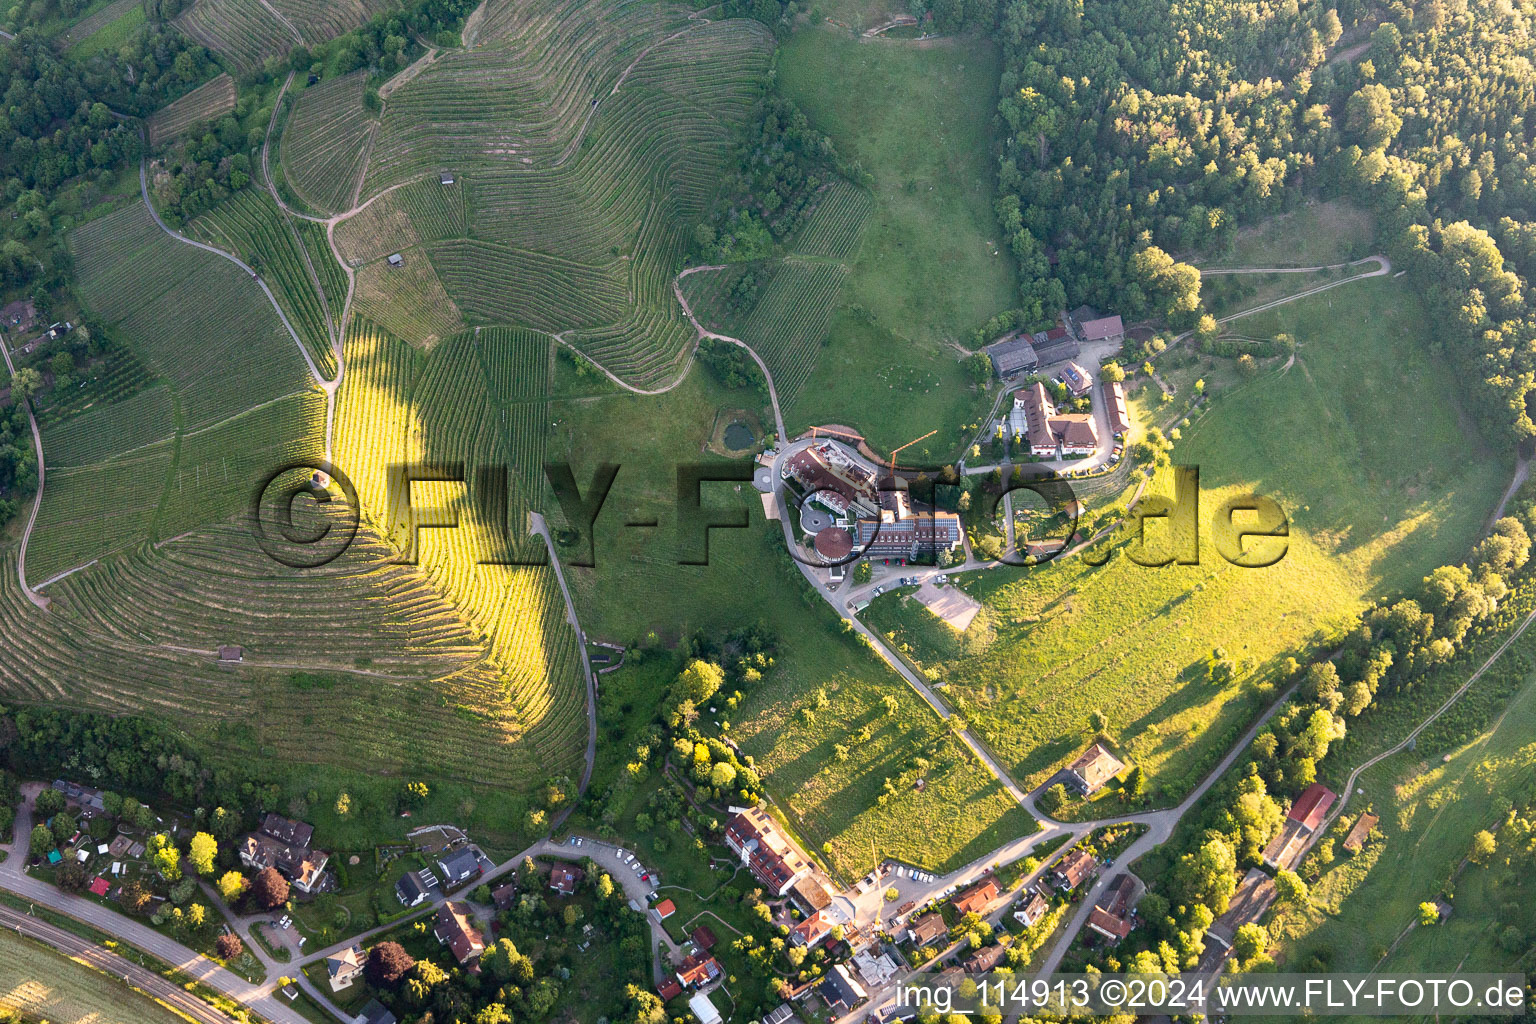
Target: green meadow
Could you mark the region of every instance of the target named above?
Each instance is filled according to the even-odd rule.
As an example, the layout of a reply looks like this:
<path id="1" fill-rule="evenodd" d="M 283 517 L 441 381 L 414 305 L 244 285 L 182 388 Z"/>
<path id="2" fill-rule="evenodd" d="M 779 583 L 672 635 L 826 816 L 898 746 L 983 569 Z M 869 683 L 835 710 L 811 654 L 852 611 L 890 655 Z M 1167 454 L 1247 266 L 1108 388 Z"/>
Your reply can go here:
<path id="1" fill-rule="evenodd" d="M 1124 753 L 1147 770 L 1153 787 L 1171 796 L 1188 789 L 1236 738 L 1273 691 L 1284 657 L 1327 642 L 1365 601 L 1409 586 L 1438 565 L 1461 558 L 1482 529 L 1511 472 L 1467 431 L 1445 366 L 1430 354 L 1428 318 L 1407 285 L 1385 277 L 1355 284 L 1273 310 L 1262 331 L 1288 330 L 1301 344 L 1296 363 L 1241 383 L 1224 374 L 1205 414 L 1181 429 L 1173 461 L 1200 468 L 1199 564 L 1150 568 L 1132 563 L 1122 551 L 1100 569 L 1077 558 L 1031 571 L 1004 567 L 977 574 L 964 586 L 985 605 L 967 633 L 946 644 L 923 638 L 928 629 L 895 623 L 912 656 L 935 673 L 971 723 L 1023 783 L 1039 784 L 1086 740 L 1089 712 L 1101 709 Z M 1277 565 L 1241 569 L 1219 555 L 1211 519 L 1225 500 L 1252 492 L 1278 500 L 1290 522 L 1288 550 Z M 1244 667 L 1236 684 L 1221 689 L 1206 680 L 1206 661 L 1217 646 Z M 1147 536 L 1153 553 L 1167 551 L 1166 527 L 1153 524 Z M 1172 495 L 1171 471 L 1161 471 L 1150 484 L 1150 493 Z M 881 614 L 925 616 L 919 608 Z"/>

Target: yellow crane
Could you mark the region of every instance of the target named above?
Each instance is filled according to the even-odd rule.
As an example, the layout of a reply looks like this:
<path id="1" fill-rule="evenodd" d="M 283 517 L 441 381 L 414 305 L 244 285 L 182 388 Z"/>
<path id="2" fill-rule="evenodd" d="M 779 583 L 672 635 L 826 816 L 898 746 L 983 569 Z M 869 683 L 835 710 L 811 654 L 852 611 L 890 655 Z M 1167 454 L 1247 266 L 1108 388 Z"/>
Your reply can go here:
<path id="1" fill-rule="evenodd" d="M 937 433 L 936 428 L 921 436 L 894 450 L 890 457 L 891 472 L 895 472 L 899 468 L 896 461 L 896 456 L 903 450 Z"/>

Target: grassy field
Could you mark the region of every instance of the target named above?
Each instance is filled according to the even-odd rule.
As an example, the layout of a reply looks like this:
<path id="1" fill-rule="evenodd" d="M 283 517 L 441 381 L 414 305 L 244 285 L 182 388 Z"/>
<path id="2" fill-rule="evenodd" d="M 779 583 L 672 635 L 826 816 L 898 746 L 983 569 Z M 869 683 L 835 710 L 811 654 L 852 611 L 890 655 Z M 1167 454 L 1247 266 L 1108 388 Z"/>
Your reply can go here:
<path id="1" fill-rule="evenodd" d="M 996 568 L 966 585 L 986 606 L 964 636 L 945 645 L 925 640 L 916 625 L 901 634 L 922 664 L 936 668 L 965 714 L 1023 782 L 1039 783 L 1086 739 L 1086 715 L 1094 708 L 1104 711 L 1122 748 L 1148 771 L 1154 784 L 1176 792 L 1188 787 L 1253 716 L 1265 693 L 1283 657 L 1326 639 L 1364 600 L 1409 586 L 1435 566 L 1463 557 L 1507 481 L 1508 468 L 1468 436 L 1442 365 L 1428 354 L 1427 320 L 1408 287 L 1391 279 L 1377 279 L 1283 307 L 1270 316 L 1302 344 L 1296 365 L 1216 394 L 1211 412 L 1183 430 L 1174 461 L 1200 467 L 1201 565 L 1148 569 L 1119 556 L 1099 570 L 1075 559 L 1032 572 Z M 1213 548 L 1211 518 L 1227 496 L 1259 493 L 1278 500 L 1290 518 L 1291 538 L 1286 558 L 1267 569 L 1244 569 L 1225 562 Z M 1248 665 L 1243 685 L 1217 691 L 1204 678 L 1204 660 L 1218 645 Z M 1152 492 L 1172 493 L 1165 473 Z M 899 611 L 908 617 L 928 614 L 917 608 Z"/>
<path id="2" fill-rule="evenodd" d="M 915 43 L 897 40 L 862 41 L 830 26 L 798 31 L 780 47 L 780 86 L 834 142 L 845 159 L 858 160 L 873 176 L 873 206 L 830 332 L 831 341 L 798 399 L 787 411 L 792 426 L 823 422 L 847 423 L 864 431 L 878 445 L 892 448 L 929 429 L 956 426 L 973 417 L 979 403 L 959 368 L 953 342 L 970 343 L 970 333 L 990 316 L 1017 304 L 1013 264 L 1003 245 L 992 209 L 995 169 L 991 156 L 991 127 L 1000 62 L 998 49 L 984 40 L 968 38 Z M 945 458 L 953 444 L 945 442 L 934 450 Z"/>
<path id="3" fill-rule="evenodd" d="M 1374 225 L 1369 213 L 1343 202 L 1310 202 L 1294 212 L 1270 219 L 1238 231 L 1227 251 L 1201 262 L 1201 267 L 1299 267 L 1329 265 L 1357 259 L 1371 254 Z"/>
<path id="4" fill-rule="evenodd" d="M 728 731 L 766 774 L 767 785 L 813 848 L 829 844 L 829 863 L 850 878 L 887 854 L 938 869 L 949 869 L 1033 828 L 1032 823 L 899 677 L 841 630 L 831 611 L 802 594 L 798 576 L 784 557 L 777 525 L 765 526 L 756 492 L 729 483 L 705 485 L 707 504 L 746 510 L 751 529 L 712 531 L 708 566 L 679 566 L 674 542 L 675 464 L 698 461 L 717 407 L 741 405 L 741 392 L 722 392 L 697 371 L 672 393 L 654 398 L 625 395 L 551 403 L 549 457 L 571 459 L 578 482 L 585 486 L 596 461 L 613 461 L 622 467 L 597 526 L 596 567 L 568 570 L 577 593 L 584 629 L 593 637 L 628 644 L 654 630 L 664 643 L 702 630 L 715 636 L 761 618 L 779 637 L 778 664 L 729 719 Z M 641 678 L 627 702 L 637 708 L 651 707 L 670 678 Z M 915 790 L 917 757 L 931 761 L 922 793 Z M 886 693 L 898 698 L 899 712 L 887 718 L 880 700 Z M 825 689 L 827 705 L 808 716 L 800 709 L 816 702 L 817 689 Z M 658 516 L 658 528 L 625 528 L 622 523 Z M 880 797 L 888 776 L 897 790 L 882 806 Z M 834 746 L 849 746 L 849 759 L 837 762 Z"/>
<path id="5" fill-rule="evenodd" d="M 184 1024 L 185 1018 L 157 1002 L 130 989 L 118 979 L 107 976 L 28 939 L 4 931 L 0 933 L 0 1008 L 16 1011 L 28 1020 L 41 1020 L 57 1024 Z"/>
<path id="6" fill-rule="evenodd" d="M 1350 816 L 1369 807 L 1380 817 L 1380 836 L 1354 857 L 1342 851 L 1313 884 L 1310 905 L 1277 915 L 1269 926 L 1287 970 L 1319 958 L 1333 970 L 1406 974 L 1456 970 L 1495 971 L 1529 969 L 1518 957 L 1525 944 L 1509 950 L 1500 941 L 1509 926 L 1529 937 L 1536 925 L 1527 851 L 1501 850 L 1489 866 L 1463 864 L 1474 833 L 1484 828 L 1494 832 L 1510 805 L 1527 806 L 1536 792 L 1536 749 L 1530 742 L 1536 731 L 1536 675 L 1532 675 L 1493 726 L 1444 757 L 1429 760 L 1404 751 L 1364 775 L 1359 784 L 1365 792 L 1351 803 Z M 1445 924 L 1430 928 L 1417 927 L 1418 905 L 1442 895 L 1454 895 L 1454 913 Z M 1520 646 L 1528 658 L 1532 645 L 1525 639 Z"/>
<path id="7" fill-rule="evenodd" d="M 70 55 L 78 59 L 87 58 L 97 53 L 115 49 L 123 43 L 147 21 L 143 0 L 115 0 L 79 21 L 58 38 L 65 45 Z"/>

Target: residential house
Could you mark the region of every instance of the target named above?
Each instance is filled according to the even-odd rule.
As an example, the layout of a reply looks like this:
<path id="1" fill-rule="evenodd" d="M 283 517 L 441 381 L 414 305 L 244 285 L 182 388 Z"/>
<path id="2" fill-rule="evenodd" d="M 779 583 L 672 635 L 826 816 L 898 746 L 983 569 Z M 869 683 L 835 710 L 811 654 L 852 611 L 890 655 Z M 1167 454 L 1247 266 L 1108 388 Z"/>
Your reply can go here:
<path id="1" fill-rule="evenodd" d="M 1087 850 L 1079 846 L 1074 848 L 1059 861 L 1054 870 L 1054 877 L 1059 887 L 1068 892 L 1073 890 L 1096 870 L 1098 862 Z"/>
<path id="2" fill-rule="evenodd" d="M 992 363 L 994 371 L 999 379 L 1006 380 L 1035 370 L 1040 364 L 1030 336 L 1021 333 L 990 345 L 984 350 Z"/>
<path id="3" fill-rule="evenodd" d="M 689 956 L 677 967 L 676 976 L 679 983 L 685 990 L 692 990 L 706 986 L 718 980 L 724 975 L 718 962 L 713 956 L 706 953 L 696 953 Z"/>
<path id="4" fill-rule="evenodd" d="M 402 876 L 395 886 L 395 893 L 400 903 L 408 908 L 419 905 L 437 885 L 437 879 L 428 871 L 411 871 Z"/>
<path id="5" fill-rule="evenodd" d="M 1134 928 L 1134 903 L 1138 887 L 1135 879 L 1127 873 L 1121 873 L 1114 878 L 1091 912 L 1087 923 L 1088 927 L 1113 943 L 1124 939 Z"/>
<path id="6" fill-rule="evenodd" d="M 707 951 L 712 950 L 717 942 L 717 937 L 707 925 L 698 925 L 691 934 L 691 939 L 700 950 Z"/>
<path id="7" fill-rule="evenodd" d="M 1013 917 L 1027 928 L 1032 927 L 1043 917 L 1049 908 L 1048 901 L 1038 892 L 1031 890 L 1013 913 Z"/>
<path id="8" fill-rule="evenodd" d="M 868 998 L 868 993 L 844 964 L 836 964 L 827 974 L 825 978 L 817 988 L 818 993 L 829 1008 L 840 1015 L 853 1009 Z"/>
<path id="9" fill-rule="evenodd" d="M 809 860 L 796 844 L 762 808 L 751 808 L 739 813 L 728 822 L 725 834 L 725 843 L 750 870 L 754 877 L 775 896 L 782 896 L 800 879 L 810 874 L 813 868 Z"/>
<path id="10" fill-rule="evenodd" d="M 57 778 L 50 787 L 64 795 L 67 806 L 73 808 L 81 815 L 88 817 L 103 813 L 103 792 L 98 789 Z"/>
<path id="11" fill-rule="evenodd" d="M 478 959 L 485 949 L 485 942 L 482 933 L 474 926 L 468 903 L 450 900 L 439 907 L 434 922 L 434 934 L 439 942 L 447 947 L 461 966 Z"/>
<path id="12" fill-rule="evenodd" d="M 444 854 L 436 863 L 445 884 L 448 888 L 455 888 L 479 876 L 482 872 L 483 868 L 476 850 L 468 845 Z"/>
<path id="13" fill-rule="evenodd" d="M 499 912 L 509 910 L 513 905 L 516 893 L 516 885 L 512 882 L 507 882 L 492 890 L 491 894 L 493 903 Z"/>
<path id="14" fill-rule="evenodd" d="M 979 950 L 964 960 L 963 966 L 966 973 L 975 974 L 985 973 L 993 970 L 1005 961 L 1006 953 L 1006 948 L 999 944 L 993 944 Z"/>
<path id="15" fill-rule="evenodd" d="M 269 813 L 263 820 L 260 830 L 244 837 L 239 846 L 240 859 L 244 865 L 258 871 L 271 867 L 283 874 L 294 887 L 307 894 L 317 891 L 328 880 L 324 869 L 330 856 L 327 852 L 310 849 L 314 828 L 306 823 Z"/>
<path id="16" fill-rule="evenodd" d="M 1123 384 L 1117 381 L 1105 382 L 1103 387 L 1106 412 L 1110 431 L 1114 436 L 1122 438 L 1131 430 Z"/>
<path id="17" fill-rule="evenodd" d="M 355 1019 L 356 1024 L 397 1024 L 397 1017 L 376 998 L 369 1000 Z"/>
<path id="18" fill-rule="evenodd" d="M 664 899 L 652 907 L 652 912 L 658 922 L 663 921 L 676 913 L 676 908 L 674 902 L 669 899 Z"/>
<path id="19" fill-rule="evenodd" d="M 815 948 L 831 936 L 834 924 L 825 912 L 819 911 L 797 923 L 790 931 L 789 938 L 792 945 L 801 946 L 809 950 Z"/>
<path id="20" fill-rule="evenodd" d="M 916 947 L 921 948 L 932 944 L 945 936 L 948 930 L 939 912 L 931 912 L 909 922 L 908 929 L 908 936 Z"/>
<path id="21" fill-rule="evenodd" d="M 1345 850 L 1353 853 L 1359 851 L 1363 846 L 1371 831 L 1379 823 L 1379 817 L 1368 812 L 1360 815 L 1342 844 Z"/>
<path id="22" fill-rule="evenodd" d="M 1000 889 L 995 877 L 988 876 L 956 897 L 953 902 L 957 912 L 963 915 L 971 913 L 985 914 L 989 907 L 1000 897 Z"/>
<path id="23" fill-rule="evenodd" d="M 338 992 L 351 987 L 361 974 L 368 956 L 367 951 L 358 943 L 349 948 L 326 958 L 325 965 L 332 990 Z"/>
<path id="24" fill-rule="evenodd" d="M 1091 796 L 1126 768 L 1125 764 L 1121 761 L 1102 742 L 1095 742 L 1065 769 L 1063 780 L 1066 786 L 1083 796 Z"/>
<path id="25" fill-rule="evenodd" d="M 657 992 L 659 997 L 663 1002 L 667 1002 L 682 994 L 683 990 L 682 986 L 677 982 L 675 978 L 668 978 L 658 987 Z"/>
<path id="26" fill-rule="evenodd" d="M 1091 415 L 1058 412 L 1044 385 L 1038 381 L 1014 395 L 1014 412 L 1009 421 L 1014 432 L 1023 436 L 1033 457 L 1052 458 L 1062 455 L 1088 455 L 1096 451 L 1098 440 L 1097 424 Z"/>
<path id="27" fill-rule="evenodd" d="M 580 882 L 584 879 L 585 875 L 581 869 L 569 864 L 561 864 L 554 865 L 551 871 L 549 888 L 554 891 L 560 896 L 565 897 L 573 895 Z"/>

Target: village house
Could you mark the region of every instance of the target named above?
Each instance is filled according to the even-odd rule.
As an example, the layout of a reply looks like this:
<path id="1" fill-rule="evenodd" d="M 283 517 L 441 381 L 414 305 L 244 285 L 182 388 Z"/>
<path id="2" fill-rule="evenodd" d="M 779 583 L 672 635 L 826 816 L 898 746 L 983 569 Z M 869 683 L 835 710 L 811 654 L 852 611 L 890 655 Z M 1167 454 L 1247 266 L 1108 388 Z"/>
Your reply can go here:
<path id="1" fill-rule="evenodd" d="M 579 883 L 584 879 L 585 875 L 581 869 L 571 865 L 562 863 L 554 866 L 551 870 L 549 888 L 554 891 L 560 896 L 565 897 L 573 895 Z"/>
<path id="2" fill-rule="evenodd" d="M 717 937 L 709 927 L 701 924 L 692 931 L 690 938 L 699 949 L 706 952 L 712 950 L 717 942 Z"/>
<path id="3" fill-rule="evenodd" d="M 478 959 L 485 949 L 485 943 L 482 933 L 473 925 L 470 908 L 466 902 L 448 901 L 438 908 L 434 923 L 434 934 L 440 944 L 446 945 L 460 966 Z"/>
<path id="4" fill-rule="evenodd" d="M 1101 742 L 1096 742 L 1065 769 L 1062 781 L 1069 788 L 1086 797 L 1094 794 L 1126 768 L 1125 764 L 1121 761 Z"/>
<path id="5" fill-rule="evenodd" d="M 1014 919 L 1027 928 L 1032 927 L 1042 919 L 1049 907 L 1047 900 L 1037 891 L 1031 890 L 1013 914 Z"/>
<path id="6" fill-rule="evenodd" d="M 937 912 L 931 912 L 909 922 L 908 929 L 908 935 L 913 944 L 919 948 L 925 947 L 944 937 L 947 933 L 947 928 L 941 915 Z"/>
<path id="7" fill-rule="evenodd" d="M 661 922 L 672 916 L 676 913 L 676 908 L 674 902 L 669 899 L 663 899 L 651 908 L 651 912 L 657 922 Z"/>
<path id="8" fill-rule="evenodd" d="M 1338 796 L 1320 784 L 1313 783 L 1296 798 L 1279 832 L 1263 850 L 1263 862 L 1271 868 L 1289 870 L 1300 858 L 1310 844 L 1315 833 L 1326 821 L 1327 813 Z"/>
<path id="9" fill-rule="evenodd" d="M 516 892 L 516 885 L 512 882 L 507 882 L 490 891 L 493 903 L 499 912 L 509 911 L 513 905 Z"/>
<path id="10" fill-rule="evenodd" d="M 1087 924 L 1088 928 L 1104 937 L 1112 943 L 1116 943 L 1125 938 L 1134 928 L 1134 901 L 1138 887 L 1135 879 L 1127 873 L 1121 873 L 1114 878 L 1091 912 Z"/>
<path id="11" fill-rule="evenodd" d="M 90 817 L 104 812 L 103 792 L 97 788 L 86 786 L 62 779 L 55 779 L 50 787 L 65 797 L 66 805 L 80 815 Z"/>
<path id="12" fill-rule="evenodd" d="M 791 944 L 809 949 L 815 948 L 830 937 L 835 926 L 826 913 L 822 911 L 818 912 L 802 920 L 791 929 L 789 937 Z"/>
<path id="13" fill-rule="evenodd" d="M 1080 348 L 1076 340 L 1065 326 L 1059 325 L 1048 330 L 1037 332 L 1033 335 L 1034 350 L 1040 367 L 1047 367 L 1071 360 L 1076 359 L 1080 353 Z"/>
<path id="14" fill-rule="evenodd" d="M 331 988 L 337 992 L 350 988 L 362 972 L 367 959 L 367 952 L 359 943 L 345 950 L 327 957 L 325 964 Z"/>
<path id="15" fill-rule="evenodd" d="M 953 904 L 957 912 L 963 915 L 971 913 L 985 914 L 992 904 L 999 898 L 1000 890 L 995 877 L 988 876 L 962 893 L 954 899 Z"/>
<path id="16" fill-rule="evenodd" d="M 1124 328 L 1121 316 L 1114 315 L 1106 317 L 1079 321 L 1079 329 L 1082 339 L 1086 343 L 1102 341 L 1121 341 L 1124 336 Z"/>
<path id="17" fill-rule="evenodd" d="M 1092 378 L 1088 371 L 1074 361 L 1067 364 L 1060 373 L 1060 378 L 1073 396 L 1080 397 L 1088 393 L 1092 384 Z"/>
<path id="18" fill-rule="evenodd" d="M 1098 862 L 1087 850 L 1079 846 L 1074 848 L 1057 863 L 1053 873 L 1057 885 L 1064 891 L 1069 892 L 1073 890 L 1096 870 Z"/>
<path id="19" fill-rule="evenodd" d="M 402 876 L 395 885 L 395 893 L 398 900 L 404 907 L 413 907 L 419 905 L 437 885 L 437 878 L 427 871 L 411 871 Z"/>
<path id="20" fill-rule="evenodd" d="M 397 1019 L 394 1014 L 377 999 L 373 997 L 363 1008 L 355 1019 L 355 1024 L 397 1024 Z"/>
<path id="21" fill-rule="evenodd" d="M 840 1015 L 853 1009 L 868 998 L 868 992 L 853 976 L 845 964 L 836 964 L 827 974 L 825 978 L 817 988 L 818 993 L 829 1008 Z"/>
<path id="22" fill-rule="evenodd" d="M 798 880 L 811 874 L 814 869 L 806 855 L 762 808 L 750 808 L 737 814 L 728 822 L 725 834 L 725 843 L 750 870 L 754 877 L 775 896 L 784 896 Z"/>
<path id="23" fill-rule="evenodd" d="M 260 830 L 245 837 L 239 847 L 239 855 L 243 865 L 258 871 L 271 867 L 279 871 L 300 891 L 309 894 L 319 890 L 327 879 L 325 868 L 329 859 L 329 853 L 309 848 L 313 835 L 313 826 L 275 814 L 268 814 L 263 820 Z"/>
<path id="24" fill-rule="evenodd" d="M 675 978 L 669 977 L 660 984 L 657 989 L 657 993 L 659 997 L 663 1002 L 667 1002 L 681 995 L 683 991 L 682 987 Z"/>
<path id="25" fill-rule="evenodd" d="M 690 955 L 677 967 L 676 976 L 679 984 L 686 990 L 694 990 L 708 985 L 723 977 L 723 972 L 717 960 L 711 955 L 701 952 Z"/>

